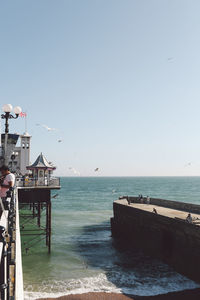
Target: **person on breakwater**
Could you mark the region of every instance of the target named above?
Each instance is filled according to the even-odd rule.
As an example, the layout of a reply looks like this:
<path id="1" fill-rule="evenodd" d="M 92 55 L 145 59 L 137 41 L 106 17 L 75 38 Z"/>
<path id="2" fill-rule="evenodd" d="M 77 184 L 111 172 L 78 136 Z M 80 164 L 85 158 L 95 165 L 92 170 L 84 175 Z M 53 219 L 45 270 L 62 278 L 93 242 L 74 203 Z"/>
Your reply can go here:
<path id="1" fill-rule="evenodd" d="M 192 221 L 192 217 L 190 213 L 189 213 L 186 218 L 186 220 L 188 223 L 192 223 L 193 219 Z"/>
<path id="2" fill-rule="evenodd" d="M 0 197 L 5 199 L 7 191 L 12 187 L 14 186 L 15 182 L 15 175 L 11 173 L 8 166 L 4 165 L 0 168 L 2 175 L 0 179 Z"/>
<path id="3" fill-rule="evenodd" d="M 144 202 L 143 195 L 142 194 L 138 196 L 138 199 L 142 205 Z"/>
<path id="4" fill-rule="evenodd" d="M 147 204 L 150 204 L 150 197 L 148 195 L 146 200 L 147 202 Z"/>

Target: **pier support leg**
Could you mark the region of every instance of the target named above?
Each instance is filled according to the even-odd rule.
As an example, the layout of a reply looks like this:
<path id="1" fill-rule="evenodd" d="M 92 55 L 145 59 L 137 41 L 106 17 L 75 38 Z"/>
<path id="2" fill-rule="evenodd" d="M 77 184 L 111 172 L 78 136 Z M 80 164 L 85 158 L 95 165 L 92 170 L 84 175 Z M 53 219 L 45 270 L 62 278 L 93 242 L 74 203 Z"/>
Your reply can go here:
<path id="1" fill-rule="evenodd" d="M 51 202 L 50 200 L 46 202 L 46 244 L 48 247 L 48 253 L 52 252 L 51 251 Z"/>
<path id="2" fill-rule="evenodd" d="M 33 219 L 35 216 L 35 203 L 33 203 Z"/>
<path id="3" fill-rule="evenodd" d="M 49 203 L 49 221 L 48 236 L 49 234 L 48 243 L 48 252 L 50 255 L 51 249 L 51 200 Z"/>
<path id="4" fill-rule="evenodd" d="M 40 220 L 41 216 L 41 205 L 39 201 L 38 203 L 38 206 L 37 207 L 38 211 L 37 222 L 39 228 L 41 224 Z"/>
<path id="5" fill-rule="evenodd" d="M 51 210 L 52 206 L 51 201 L 51 196 L 50 189 L 38 189 L 24 192 L 20 189 L 19 195 L 21 196 L 20 201 L 20 205 L 25 204 L 25 208 L 23 210 L 27 209 L 28 210 L 30 209 L 29 213 L 25 212 L 21 212 L 21 218 L 24 218 L 24 223 L 22 226 L 23 236 L 35 236 L 35 243 L 39 242 L 44 239 L 46 240 L 46 246 L 48 250 L 48 253 L 51 253 L 51 237 L 52 227 L 51 222 L 52 214 Z M 34 245 L 28 237 L 27 240 L 26 247 L 28 249 Z M 26 221 L 29 217 L 32 219 L 37 218 L 26 225 L 27 221 Z M 45 214 L 45 208 L 46 210 L 46 217 Z M 44 214 L 44 219 L 43 217 Z"/>
<path id="6" fill-rule="evenodd" d="M 48 246 L 48 230 L 49 224 L 48 226 L 49 222 L 49 213 L 48 202 L 46 202 L 46 246 Z"/>

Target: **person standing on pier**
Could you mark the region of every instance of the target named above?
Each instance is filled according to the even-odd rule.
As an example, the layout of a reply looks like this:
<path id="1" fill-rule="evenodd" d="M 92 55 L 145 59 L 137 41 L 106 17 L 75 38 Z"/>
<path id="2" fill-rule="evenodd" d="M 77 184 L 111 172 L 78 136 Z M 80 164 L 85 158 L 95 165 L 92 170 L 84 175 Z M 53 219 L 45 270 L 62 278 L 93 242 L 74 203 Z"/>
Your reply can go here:
<path id="1" fill-rule="evenodd" d="M 2 175 L 0 179 L 0 197 L 5 199 L 7 191 L 12 187 L 14 186 L 15 182 L 15 175 L 11 173 L 8 166 L 4 165 L 0 168 L 0 170 Z"/>

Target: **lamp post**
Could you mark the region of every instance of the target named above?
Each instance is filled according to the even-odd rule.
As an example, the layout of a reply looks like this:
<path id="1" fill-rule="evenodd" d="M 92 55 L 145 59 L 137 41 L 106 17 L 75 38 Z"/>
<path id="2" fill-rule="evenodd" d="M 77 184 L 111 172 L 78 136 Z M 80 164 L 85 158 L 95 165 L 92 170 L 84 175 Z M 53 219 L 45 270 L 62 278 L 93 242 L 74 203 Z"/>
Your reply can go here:
<path id="1" fill-rule="evenodd" d="M 9 129 L 9 125 L 8 120 L 11 119 L 17 119 L 22 110 L 21 111 L 21 107 L 17 106 L 13 109 L 12 105 L 10 104 L 4 104 L 2 108 L 2 109 L 4 113 L 5 114 L 1 114 L 1 118 L 4 119 L 5 119 L 5 133 L 4 150 L 4 164 L 6 160 L 6 152 L 7 144 Z M 16 116 L 14 116 L 10 113 L 13 111 L 15 115 Z"/>
<path id="2" fill-rule="evenodd" d="M 3 119 L 5 119 L 5 134 L 8 134 L 9 132 L 9 128 L 8 119 L 17 119 L 22 110 L 21 111 L 21 107 L 17 106 L 13 109 L 12 105 L 10 104 L 5 104 L 4 106 L 3 104 L 2 110 L 3 110 L 5 114 L 2 114 L 1 117 Z M 11 115 L 12 109 L 15 114 L 15 116 Z"/>

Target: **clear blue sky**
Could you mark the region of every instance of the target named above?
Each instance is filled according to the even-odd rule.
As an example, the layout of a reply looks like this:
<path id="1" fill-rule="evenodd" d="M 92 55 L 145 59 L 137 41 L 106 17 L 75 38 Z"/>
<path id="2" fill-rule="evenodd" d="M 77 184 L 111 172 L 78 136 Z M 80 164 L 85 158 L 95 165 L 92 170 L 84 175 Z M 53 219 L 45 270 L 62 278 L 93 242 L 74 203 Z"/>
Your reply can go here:
<path id="1" fill-rule="evenodd" d="M 21 106 L 28 114 L 28 131 L 32 136 L 32 162 L 41 151 L 58 166 L 57 175 L 73 175 L 68 167 L 75 167 L 83 176 L 96 175 L 93 168 L 100 167 L 99 176 L 200 175 L 200 16 L 200 1 L 179 0 L 134 0 L 64 0 L 16 1 L 0 1 L 0 94 L 1 104 L 8 103 Z M 24 132 L 24 119 L 10 121 L 11 131 Z M 60 130 L 57 132 L 49 132 L 35 123 L 41 123 Z M 56 142 L 61 136 L 63 140 L 61 144 Z M 193 164 L 186 166 L 189 161 Z"/>

